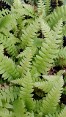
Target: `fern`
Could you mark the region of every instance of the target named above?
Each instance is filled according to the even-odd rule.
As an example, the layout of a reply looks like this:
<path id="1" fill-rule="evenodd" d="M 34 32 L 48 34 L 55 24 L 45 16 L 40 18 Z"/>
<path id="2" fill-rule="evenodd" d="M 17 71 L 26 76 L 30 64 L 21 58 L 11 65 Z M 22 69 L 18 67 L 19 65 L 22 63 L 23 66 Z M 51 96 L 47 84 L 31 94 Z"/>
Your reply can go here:
<path id="1" fill-rule="evenodd" d="M 66 65 L 66 56 L 65 51 L 66 53 L 66 47 L 62 48 L 61 48 L 59 52 L 58 57 L 56 61 L 56 64 L 63 67 L 64 66 Z"/>
<path id="2" fill-rule="evenodd" d="M 53 59 L 55 59 L 57 55 L 59 48 L 59 42 L 60 42 L 62 41 L 58 39 L 58 37 L 55 38 L 57 39 L 54 39 L 55 37 L 56 32 L 55 35 L 54 32 L 52 31 L 50 31 L 50 27 L 42 20 L 41 21 L 41 26 L 43 33 L 45 37 L 45 42 L 42 43 L 41 51 L 40 49 L 39 51 L 39 55 L 36 55 L 35 62 L 34 64 L 39 72 L 41 73 L 45 73 L 46 72 L 51 68 L 53 63 Z M 60 25 L 59 32 L 61 27 L 61 23 L 60 21 Z M 43 63 L 42 61 L 45 59 L 45 60 Z M 43 65 L 41 65 L 42 62 Z M 53 37 L 53 33 L 54 35 Z M 49 36 L 50 34 L 50 38 Z M 52 48 L 51 46 L 52 44 Z M 55 52 L 53 52 L 54 50 Z M 54 55 L 52 54 L 54 53 Z"/>
<path id="3" fill-rule="evenodd" d="M 45 10 L 45 6 L 42 0 L 39 0 L 38 5 L 38 13 L 39 15 L 46 16 Z"/>
<path id="4" fill-rule="evenodd" d="M 27 109 L 29 111 L 32 110 L 34 108 L 34 102 L 33 102 L 33 99 L 31 98 L 32 97 L 32 94 L 31 93 L 33 92 L 33 84 L 31 79 L 31 76 L 29 71 L 27 73 L 24 79 L 23 79 L 22 85 L 23 87 L 21 87 L 21 91 L 20 91 L 20 97 L 24 102 Z M 29 82 L 28 81 L 29 81 Z M 28 82 L 28 83 L 27 82 Z M 30 85 L 29 85 L 30 84 Z"/>
<path id="5" fill-rule="evenodd" d="M 22 77 L 24 77 L 26 75 L 27 71 L 31 69 L 31 63 L 32 59 L 31 61 L 32 57 L 32 56 L 30 48 L 28 48 L 28 53 L 27 51 L 21 62 L 20 63 L 19 69 L 21 70 Z M 29 56 L 28 54 L 29 52 Z"/>
<path id="6" fill-rule="evenodd" d="M 10 10 L 2 9 L 0 12 L 0 116 L 3 117 L 65 117 L 66 115 L 66 106 L 62 99 L 65 94 L 63 91 L 65 91 L 65 70 L 63 70 L 66 65 L 66 54 L 65 56 L 66 47 L 63 47 L 63 37 L 66 33 L 65 28 L 66 30 L 66 25 L 63 26 L 63 22 L 64 20 L 65 22 L 66 6 L 58 7 L 51 13 L 51 1 L 45 0 L 43 0 L 45 1 L 39 0 L 37 4 L 33 6 L 30 4 L 25 4 L 25 2 L 24 1 L 16 0 L 13 1 L 13 4 L 10 4 L 6 0 L 5 4 L 9 4 L 10 5 Z M 61 68 L 61 70 L 52 71 L 59 65 Z M 64 77 L 63 79 L 63 75 L 64 73 Z M 49 75 L 52 74 L 54 75 Z"/>
<path id="7" fill-rule="evenodd" d="M 17 49 L 15 45 L 17 41 L 18 43 L 18 39 L 16 38 L 12 35 L 11 34 L 8 38 L 7 36 L 0 33 L 0 44 L 1 42 L 4 47 L 4 49 L 5 47 L 9 55 L 12 55 L 14 58 L 17 54 Z M 6 42 L 7 42 L 7 43 L 6 44 Z"/>
<path id="8" fill-rule="evenodd" d="M 48 94 L 46 98 L 45 99 L 44 101 L 43 99 L 42 107 L 41 108 L 41 112 L 42 110 L 44 114 L 52 113 L 51 114 L 55 112 L 56 108 L 56 107 L 58 104 L 61 94 L 62 90 L 63 82 L 62 78 L 58 78 L 59 84 L 58 86 L 58 81 Z M 50 107 L 51 105 L 51 109 Z"/>
<path id="9" fill-rule="evenodd" d="M 35 82 L 34 86 L 37 87 L 39 88 L 37 89 L 40 89 L 47 93 L 51 90 L 55 83 L 56 81 L 57 83 L 58 76 L 53 76 L 49 75 L 47 76 L 48 75 L 44 76 L 44 80 L 46 77 L 47 80 L 48 81 Z M 47 79 L 48 77 L 50 80 Z M 57 78 L 56 79 L 56 77 L 57 77 Z"/>
<path id="10" fill-rule="evenodd" d="M 61 116 L 65 117 L 66 115 L 66 107 L 65 107 L 58 116 L 59 117 L 63 117 Z"/>
<path id="11" fill-rule="evenodd" d="M 45 7 L 46 15 L 48 15 L 50 13 L 51 9 L 51 0 L 45 0 Z"/>
<path id="12" fill-rule="evenodd" d="M 49 21 L 48 20 L 49 25 L 53 28 L 53 25 L 54 27 L 56 23 L 62 18 L 63 21 L 65 21 L 66 11 L 66 6 L 62 6 L 59 8 L 58 6 L 57 10 L 56 8 L 52 14 L 51 13 L 48 19 Z"/>
<path id="13" fill-rule="evenodd" d="M 33 42 L 33 38 L 35 37 L 36 33 L 37 31 L 38 33 L 39 25 L 39 19 L 38 19 L 34 21 L 33 20 L 33 25 L 32 23 L 27 27 L 26 32 L 24 29 L 23 32 L 21 39 L 22 41 L 22 45 L 23 47 L 27 46 L 31 46 Z"/>
<path id="14" fill-rule="evenodd" d="M 0 74 L 2 74 L 2 77 L 5 79 L 9 79 L 10 80 L 17 77 L 18 79 L 19 77 L 19 73 L 14 62 L 12 61 L 13 60 L 5 56 L 1 53 L 0 56 Z M 6 63 L 6 64 L 5 65 L 5 63 Z"/>

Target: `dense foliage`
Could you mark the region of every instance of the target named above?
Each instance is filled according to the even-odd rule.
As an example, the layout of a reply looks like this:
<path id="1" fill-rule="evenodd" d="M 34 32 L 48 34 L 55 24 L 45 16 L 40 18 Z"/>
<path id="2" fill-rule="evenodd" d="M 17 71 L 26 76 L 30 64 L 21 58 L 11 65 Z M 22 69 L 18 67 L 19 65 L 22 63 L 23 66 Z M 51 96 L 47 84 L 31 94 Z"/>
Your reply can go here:
<path id="1" fill-rule="evenodd" d="M 66 22 L 65 24 L 66 18 L 66 5 L 61 5 L 63 6 L 58 7 L 52 11 L 50 3 L 50 0 L 44 3 L 44 1 L 40 0 L 38 1 L 37 6 L 29 4 L 27 4 L 19 0 L 14 0 L 13 4 L 11 5 L 10 5 L 9 9 L 2 8 L 0 12 L 0 117 L 66 117 L 66 106 L 64 101 L 62 100 L 63 96 L 66 96 L 66 70 L 65 72 L 66 66 L 66 47 L 62 45 L 64 44 L 63 39 L 66 35 Z M 54 69 L 57 67 L 57 68 L 61 68 L 58 70 Z M 8 2 L 5 3 L 8 4 Z M 55 70 L 57 71 L 52 71 Z"/>

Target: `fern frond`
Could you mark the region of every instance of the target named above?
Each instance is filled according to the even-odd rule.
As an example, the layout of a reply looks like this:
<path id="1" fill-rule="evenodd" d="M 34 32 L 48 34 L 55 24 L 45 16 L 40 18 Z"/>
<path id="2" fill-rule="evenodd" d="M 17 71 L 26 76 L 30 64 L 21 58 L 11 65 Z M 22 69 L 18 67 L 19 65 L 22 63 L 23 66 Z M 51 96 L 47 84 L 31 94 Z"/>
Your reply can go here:
<path id="1" fill-rule="evenodd" d="M 8 38 L 7 35 L 5 35 L 1 33 L 0 34 L 0 44 L 2 44 L 7 51 L 9 55 L 13 56 L 14 58 L 17 54 L 17 49 L 15 45 L 17 41 L 18 43 L 18 39 L 14 36 L 12 35 L 8 35 Z M 6 44 L 6 42 L 7 42 L 7 43 Z"/>
<path id="2" fill-rule="evenodd" d="M 0 54 L 4 54 L 4 48 L 2 44 L 0 44 Z"/>
<path id="3" fill-rule="evenodd" d="M 46 15 L 45 10 L 45 6 L 43 0 L 39 0 L 38 3 L 38 15 L 43 17 L 44 16 L 45 18 Z"/>
<path id="4" fill-rule="evenodd" d="M 30 48 L 28 46 L 28 50 L 27 48 L 26 51 L 23 52 L 23 57 L 20 62 L 20 66 L 18 66 L 20 71 L 21 71 L 21 76 L 24 77 L 29 69 L 30 72 L 31 67 L 31 63 L 32 59 L 33 55 L 32 57 L 32 52 Z M 28 53 L 29 53 L 29 54 L 28 55 Z"/>
<path id="5" fill-rule="evenodd" d="M 66 35 L 66 23 L 63 27 L 63 31 L 62 29 L 63 35 Z"/>
<path id="6" fill-rule="evenodd" d="M 1 28 L 6 27 L 10 22 L 12 20 L 10 15 L 9 14 L 7 15 L 0 20 L 0 31 L 1 29 Z"/>
<path id="7" fill-rule="evenodd" d="M 35 17 L 35 14 L 33 6 L 26 4 L 22 3 L 22 1 L 20 0 L 15 0 L 17 1 L 14 0 L 13 7 L 11 7 L 12 14 L 13 12 L 14 14 L 16 19 L 21 18 L 19 17 L 26 16 Z"/>
<path id="8" fill-rule="evenodd" d="M 12 5 L 14 0 L 1 0 L 7 3 L 5 4 Z"/>
<path id="9" fill-rule="evenodd" d="M 36 21 L 32 21 L 34 22 L 30 24 L 26 29 L 27 30 L 23 30 L 23 33 L 21 38 L 22 42 L 22 46 L 23 48 L 27 46 L 31 46 L 33 42 L 33 38 L 36 36 L 36 32 L 38 32 L 39 28 L 39 19 L 34 20 Z"/>
<path id="10" fill-rule="evenodd" d="M 52 89 L 55 84 L 55 82 L 56 84 L 59 76 L 55 75 L 56 76 L 51 75 L 47 75 L 43 78 L 47 80 L 48 81 L 35 82 L 34 85 L 36 87 L 39 89 L 43 90 L 46 94 L 47 93 Z"/>
<path id="11" fill-rule="evenodd" d="M 22 85 L 20 93 L 20 100 L 21 98 L 24 102 L 26 107 L 26 109 L 30 111 L 34 109 L 34 103 L 32 98 L 33 94 L 32 96 L 33 88 L 33 84 L 30 72 L 28 71 L 25 77 L 23 78 Z"/>
<path id="12" fill-rule="evenodd" d="M 62 40 L 60 38 L 59 40 L 60 36 L 59 34 L 58 34 L 57 35 L 57 36 L 55 36 L 56 32 L 55 34 L 54 31 L 50 29 L 50 28 L 47 23 L 46 23 L 42 20 L 40 20 L 41 26 L 42 31 L 45 37 L 45 39 L 43 43 L 42 42 L 42 46 L 40 50 L 39 51 L 39 55 L 36 55 L 34 65 L 40 73 L 46 73 L 52 66 L 54 62 L 54 60 L 57 56 L 59 51 L 60 45 L 60 44 Z M 60 26 L 61 28 L 61 23 Z M 59 33 L 60 31 L 57 32 Z M 60 30 L 60 28 L 58 29 Z M 59 35 L 59 38 L 58 37 L 58 36 Z"/>
<path id="13" fill-rule="evenodd" d="M 12 61 L 13 60 L 5 56 L 0 54 L 0 74 L 2 74 L 2 78 L 3 76 L 4 80 L 9 79 L 7 80 L 12 80 L 18 78 L 19 78 L 20 74 L 19 76 L 19 73 L 17 69 L 17 65 L 16 67 L 15 63 Z"/>
<path id="14" fill-rule="evenodd" d="M 6 28 L 10 30 L 9 31 L 13 28 L 15 28 L 17 24 L 16 25 L 15 15 L 14 17 L 15 13 L 14 15 L 10 12 L 12 11 L 6 10 L 2 10 L 0 13 L 0 23 L 1 29 L 0 27 L 0 32 L 4 29 Z"/>
<path id="15" fill-rule="evenodd" d="M 12 111 L 11 113 L 8 109 L 4 108 L 0 108 L 0 116 L 3 117 L 14 117 Z"/>
<path id="16" fill-rule="evenodd" d="M 60 114 L 58 114 L 58 117 L 66 117 L 66 107 L 64 107 L 64 110 L 63 108 Z"/>
<path id="17" fill-rule="evenodd" d="M 1 13 L 0 11 L 0 19 L 1 21 L 3 17 L 7 15 L 8 15 L 9 11 L 10 10 L 5 9 L 5 11 L 3 8 Z"/>
<path id="18" fill-rule="evenodd" d="M 60 39 L 63 38 L 62 31 L 62 25 L 63 27 L 62 19 L 60 19 L 58 23 L 53 27 L 54 33 L 55 31 L 55 36 L 57 36 L 56 39 L 57 37 L 59 41 L 59 37 Z"/>
<path id="19" fill-rule="evenodd" d="M 42 100 L 35 100 L 35 106 L 34 110 L 35 114 L 35 117 L 42 117 L 43 115 L 43 114 L 40 110 L 41 105 L 42 107 Z"/>
<path id="20" fill-rule="evenodd" d="M 45 115 L 54 113 L 56 110 L 58 103 L 59 102 L 62 91 L 63 82 L 63 78 L 62 77 L 58 77 L 58 81 L 57 82 L 53 87 L 49 93 L 47 95 L 44 101 L 44 98 L 43 100 L 41 109 L 41 113 L 42 111 Z M 51 107 L 51 108 L 50 109 L 50 107 Z"/>
<path id="21" fill-rule="evenodd" d="M 51 13 L 53 14 L 50 14 L 48 21 L 48 22 L 52 29 L 54 25 L 55 26 L 60 19 L 62 18 L 62 21 L 65 21 L 66 17 L 66 5 L 62 5 L 64 6 L 58 7 L 54 10 L 55 11 Z"/>
<path id="22" fill-rule="evenodd" d="M 44 0 L 45 4 L 45 10 L 47 16 L 50 12 L 51 10 L 51 0 Z"/>
<path id="23" fill-rule="evenodd" d="M 16 98 L 17 100 L 17 98 L 19 94 L 19 88 L 15 86 L 14 87 L 12 86 L 7 86 L 7 84 L 4 84 L 4 88 L 2 85 L 2 89 L 0 86 L 0 107 L 4 107 L 11 108 L 9 107 L 10 105 L 8 104 L 12 103 Z"/>
<path id="24" fill-rule="evenodd" d="M 66 66 L 66 47 L 63 48 L 61 48 L 58 54 L 58 58 L 56 60 L 56 65 L 63 66 L 61 67 Z"/>
<path id="25" fill-rule="evenodd" d="M 14 115 L 17 117 L 23 117 L 21 116 L 26 117 L 25 115 L 26 111 L 25 106 L 23 101 L 19 99 L 18 99 L 14 101 L 13 105 Z"/>
<path id="26" fill-rule="evenodd" d="M 27 13 L 28 14 L 34 18 L 35 17 L 35 13 L 34 8 L 32 5 L 28 4 L 29 5 L 25 4 L 22 4 L 22 5 Z"/>

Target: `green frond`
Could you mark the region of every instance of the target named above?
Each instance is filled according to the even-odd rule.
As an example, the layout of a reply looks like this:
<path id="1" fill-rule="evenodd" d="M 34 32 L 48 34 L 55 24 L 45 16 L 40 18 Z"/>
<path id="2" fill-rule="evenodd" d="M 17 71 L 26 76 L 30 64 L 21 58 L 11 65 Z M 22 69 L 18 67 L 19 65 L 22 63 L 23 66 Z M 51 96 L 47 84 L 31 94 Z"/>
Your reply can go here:
<path id="1" fill-rule="evenodd" d="M 11 112 L 6 108 L 0 108 L 0 116 L 3 117 L 14 117 L 12 112 Z"/>
<path id="2" fill-rule="evenodd" d="M 2 44 L 0 44 L 0 54 L 3 54 L 4 52 L 4 48 Z"/>
<path id="3" fill-rule="evenodd" d="M 66 105 L 64 109 L 63 108 L 60 114 L 58 114 L 58 117 L 66 117 Z"/>
<path id="4" fill-rule="evenodd" d="M 0 19 L 1 21 L 3 17 L 7 15 L 8 15 L 9 11 L 10 10 L 5 9 L 5 11 L 3 8 L 1 13 L 0 11 Z"/>
<path id="5" fill-rule="evenodd" d="M 33 94 L 32 95 L 33 89 L 33 84 L 30 72 L 28 71 L 25 77 L 23 78 L 22 85 L 20 93 L 20 100 L 21 98 L 24 102 L 27 110 L 30 111 L 34 109 L 34 103 L 32 98 Z"/>
<path id="6" fill-rule="evenodd" d="M 38 3 L 38 15 L 44 17 L 46 16 L 45 10 L 45 6 L 43 0 L 39 0 Z"/>
<path id="7" fill-rule="evenodd" d="M 56 114 L 51 114 L 44 116 L 47 117 L 57 117 L 58 116 L 57 112 Z"/>
<path id="8" fill-rule="evenodd" d="M 10 5 L 10 10 L 6 10 L 2 9 L 0 12 L 0 117 L 66 117 L 66 108 L 64 102 L 62 102 L 62 98 L 66 93 L 61 91 L 65 91 L 65 70 L 63 70 L 66 66 L 66 47 L 63 48 L 63 36 L 66 36 L 66 6 L 58 7 L 52 12 L 51 9 L 51 0 L 38 0 L 38 4 L 33 4 L 35 5 L 30 4 L 32 2 L 36 3 L 37 0 L 30 1 L 28 4 L 25 4 L 24 0 L 14 0 L 12 4 L 9 4 L 10 0 L 8 4 L 7 0 L 1 0 L 5 2 L 6 5 Z M 58 71 L 59 70 L 55 71 L 56 70 L 55 65 L 57 66 L 58 65 L 62 67 L 62 69 Z M 49 74 L 53 74 L 54 75 L 49 75 Z M 55 2 L 59 2 L 61 1 L 57 1 Z M 63 76 L 64 74 L 64 78 L 63 80 Z"/>
<path id="9" fill-rule="evenodd" d="M 49 25 L 53 28 L 53 25 L 54 27 L 61 18 L 62 18 L 62 21 L 65 21 L 66 17 L 66 5 L 62 5 L 64 6 L 58 7 L 54 10 L 55 11 L 51 13 L 53 14 L 50 14 L 48 21 Z"/>
<path id="10" fill-rule="evenodd" d="M 62 31 L 63 35 L 66 35 L 66 23 L 63 27 Z"/>
<path id="11" fill-rule="evenodd" d="M 18 53 L 17 59 L 18 57 L 19 61 L 22 61 L 22 58 L 23 60 L 25 56 L 27 59 L 28 56 L 32 58 L 36 52 L 36 47 L 34 45 L 31 47 L 26 47 L 22 53 L 21 51 L 19 55 Z M 31 53 L 29 55 L 26 53 Z M 29 61 L 31 61 L 30 59 Z"/>
<path id="12" fill-rule="evenodd" d="M 2 32 L 2 30 L 6 29 L 9 31 L 14 28 L 16 28 L 17 22 L 16 24 L 15 14 L 13 15 L 14 14 L 10 12 L 12 11 L 6 10 L 2 10 L 0 13 L 0 32 Z M 6 31 L 7 30 L 5 30 L 5 31 Z M 4 31 L 4 33 L 5 33 L 5 32 Z"/>
<path id="13" fill-rule="evenodd" d="M 13 4 L 15 8 L 16 7 L 17 8 L 22 6 L 21 1 L 22 0 L 14 0 Z"/>
<path id="14" fill-rule="evenodd" d="M 8 27 L 11 28 L 11 26 L 14 27 L 16 26 L 16 22 L 14 18 L 13 14 L 10 14 L 12 13 L 8 10 L 2 10 L 0 13 L 0 31 L 3 29 Z M 15 22 L 15 23 L 14 24 L 14 22 Z"/>
<path id="15" fill-rule="evenodd" d="M 19 88 L 15 86 L 14 87 L 12 86 L 8 87 L 10 86 L 7 86 L 7 84 L 4 84 L 4 88 L 2 85 L 2 89 L 0 86 L 0 107 L 2 107 L 6 108 L 4 107 L 8 108 L 12 108 L 12 104 L 10 107 L 10 103 L 12 103 L 16 98 L 17 100 L 17 98 L 19 94 Z"/>
<path id="16" fill-rule="evenodd" d="M 29 69 L 30 72 L 31 67 L 31 63 L 32 59 L 33 55 L 32 57 L 32 52 L 30 48 L 28 46 L 28 50 L 26 47 L 26 49 L 23 53 L 22 56 L 23 56 L 20 62 L 20 65 L 18 67 L 21 72 L 21 76 L 24 77 Z M 29 54 L 28 55 L 28 53 L 29 53 Z"/>
<path id="17" fill-rule="evenodd" d="M 14 101 L 13 106 L 14 113 L 15 117 L 27 117 L 25 115 L 26 111 L 25 106 L 23 101 L 19 99 L 18 99 Z"/>
<path id="18" fill-rule="evenodd" d="M 25 4 L 22 4 L 23 8 L 24 7 L 26 14 L 27 14 L 34 18 L 35 16 L 34 7 L 32 5 L 28 4 L 29 5 Z"/>
<path id="19" fill-rule="evenodd" d="M 38 32 L 39 28 L 39 19 L 34 20 L 36 21 L 32 21 L 34 22 L 30 24 L 26 29 L 27 30 L 23 30 L 23 33 L 21 38 L 22 42 L 22 46 L 23 48 L 27 46 L 32 46 L 32 44 L 34 40 L 32 39 L 36 36 L 36 32 Z"/>
<path id="20" fill-rule="evenodd" d="M 47 16 L 50 12 L 51 10 L 51 0 L 44 0 L 45 6 L 45 10 Z"/>
<path id="21" fill-rule="evenodd" d="M 26 115 L 26 117 L 35 117 L 34 114 L 34 112 L 29 113 L 31 112 L 27 112 Z"/>
<path id="22" fill-rule="evenodd" d="M 43 41 L 42 46 L 40 50 L 39 51 L 39 55 L 36 55 L 34 65 L 40 73 L 45 73 L 49 70 L 51 70 L 49 69 L 53 66 L 54 60 L 57 56 L 59 51 L 60 45 L 60 44 L 62 41 L 62 40 L 58 38 L 60 38 L 60 34 L 58 34 L 60 31 L 60 27 L 58 33 L 57 34 L 53 32 L 55 31 L 51 30 L 47 23 L 45 22 L 41 19 L 40 18 L 41 28 L 45 38 L 44 39 L 44 43 Z M 61 26 L 62 25 L 58 26 L 61 27 Z"/>
<path id="23" fill-rule="evenodd" d="M 2 0 L 2 1 L 7 3 L 5 4 L 12 5 L 14 0 Z"/>
<path id="24" fill-rule="evenodd" d="M 17 49 L 15 45 L 18 41 L 18 40 L 15 36 L 11 35 L 10 35 L 7 37 L 8 36 L 1 33 L 0 34 L 0 45 L 1 43 L 4 47 L 4 50 L 5 48 L 9 55 L 10 55 L 14 57 L 17 55 Z M 7 42 L 7 43 L 6 44 L 6 42 Z"/>
<path id="25" fill-rule="evenodd" d="M 12 80 L 20 77 L 19 73 L 17 69 L 17 67 L 13 61 L 11 61 L 13 60 L 5 56 L 0 54 L 0 74 L 2 74 L 2 78 L 3 76 L 4 80 L 9 79 L 7 80 Z"/>
<path id="26" fill-rule="evenodd" d="M 26 16 L 30 16 L 34 18 L 35 16 L 35 14 L 33 6 L 26 4 L 22 3 L 21 0 L 15 0 L 17 1 L 14 0 L 13 6 L 11 7 L 11 11 L 13 15 L 14 13 L 15 18 L 18 19 L 21 17 Z"/>
<path id="27" fill-rule="evenodd" d="M 1 28 L 6 27 L 8 24 L 9 26 L 10 21 L 11 23 L 11 17 L 9 13 L 8 15 L 7 15 L 0 20 L 0 31 L 1 29 Z"/>
<path id="28" fill-rule="evenodd" d="M 59 41 L 59 43 L 58 43 L 60 46 L 61 48 L 63 44 L 63 26 L 62 19 L 60 19 L 57 24 L 53 27 L 54 33 L 54 38 L 58 39 Z M 61 41 L 60 42 L 60 40 L 61 40 Z"/>
<path id="29" fill-rule="evenodd" d="M 66 47 L 63 48 L 61 48 L 58 54 L 58 58 L 56 60 L 56 65 L 63 66 L 61 67 L 66 66 Z"/>
<path id="30" fill-rule="evenodd" d="M 55 35 L 55 37 L 59 39 L 58 40 L 62 38 L 63 38 L 62 31 L 62 27 L 63 25 L 62 20 L 61 18 L 58 22 L 53 28 Z M 58 37 L 56 37 L 56 36 L 57 36 Z"/>
<path id="31" fill-rule="evenodd" d="M 38 112 L 40 116 L 42 112 L 41 113 L 40 108 L 42 105 L 42 100 L 35 100 L 35 105 L 34 112 L 37 113 L 37 117 L 38 116 Z"/>
<path id="32" fill-rule="evenodd" d="M 37 88 L 42 90 L 46 93 L 47 93 L 52 89 L 56 82 L 57 84 L 59 76 L 55 75 L 56 76 L 52 75 L 47 75 L 43 78 L 47 80 L 47 81 L 36 82 L 34 83 L 34 87 L 38 87 Z"/>
<path id="33" fill-rule="evenodd" d="M 56 110 L 59 100 L 60 102 L 60 97 L 62 92 L 63 80 L 63 78 L 62 77 L 58 77 L 58 81 L 57 82 L 53 87 L 49 93 L 47 95 L 45 99 L 43 99 L 42 105 L 43 106 L 39 108 L 41 108 L 41 113 L 42 111 L 45 115 L 49 114 L 53 114 Z M 51 107 L 51 108 L 50 109 L 50 107 Z"/>

